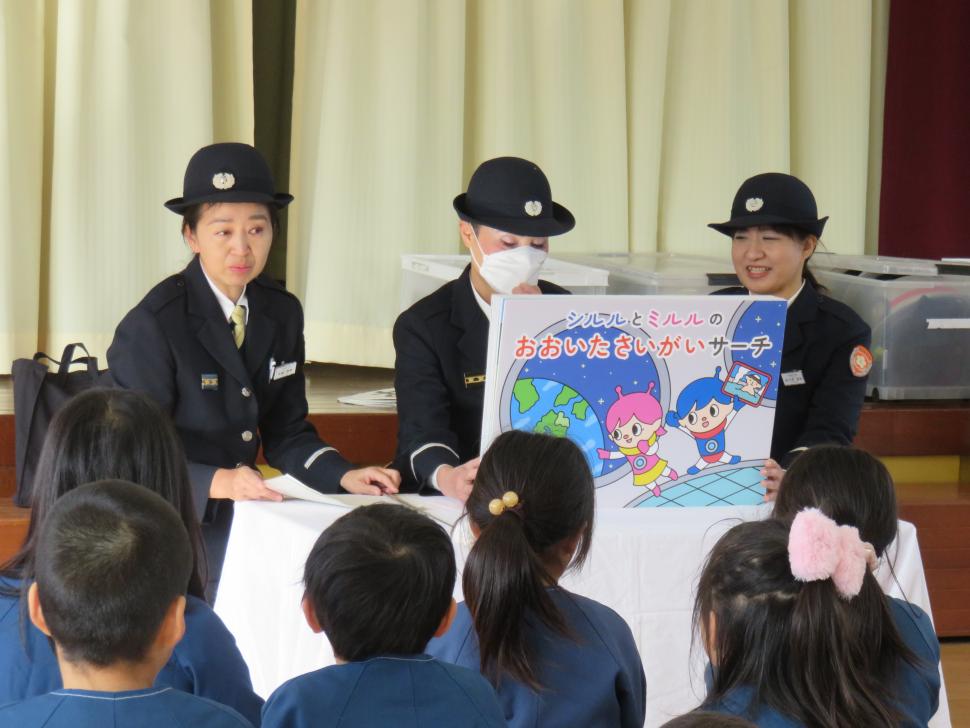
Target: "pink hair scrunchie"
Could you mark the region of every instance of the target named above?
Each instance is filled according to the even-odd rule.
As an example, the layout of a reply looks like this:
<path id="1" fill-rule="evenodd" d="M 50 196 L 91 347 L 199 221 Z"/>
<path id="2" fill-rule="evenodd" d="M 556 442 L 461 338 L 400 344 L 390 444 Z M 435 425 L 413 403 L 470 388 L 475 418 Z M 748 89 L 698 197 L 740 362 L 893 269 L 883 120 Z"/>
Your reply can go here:
<path id="1" fill-rule="evenodd" d="M 807 582 L 831 578 L 839 594 L 849 600 L 860 592 L 872 549 L 871 545 L 862 541 L 855 527 L 838 525 L 816 508 L 807 508 L 798 513 L 794 519 L 790 530 L 788 548 L 791 571 L 796 580 Z"/>

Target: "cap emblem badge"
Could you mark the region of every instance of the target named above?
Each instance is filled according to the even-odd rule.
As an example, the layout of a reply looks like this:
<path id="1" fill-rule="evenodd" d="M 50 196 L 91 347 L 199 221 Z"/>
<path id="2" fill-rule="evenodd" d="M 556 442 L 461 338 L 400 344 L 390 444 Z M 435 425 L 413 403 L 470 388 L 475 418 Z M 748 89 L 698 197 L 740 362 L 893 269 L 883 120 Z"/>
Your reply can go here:
<path id="1" fill-rule="evenodd" d="M 764 203 L 763 199 L 758 197 L 753 197 L 747 199 L 745 203 L 745 207 L 747 211 L 751 212 L 755 212 L 759 210 L 763 207 Z"/>
<path id="2" fill-rule="evenodd" d="M 227 190 L 232 188 L 235 184 L 235 178 L 233 174 L 228 172 L 221 172 L 213 175 L 212 182 L 213 187 L 220 190 Z"/>
<path id="3" fill-rule="evenodd" d="M 525 211 L 529 216 L 534 217 L 538 216 L 542 211 L 542 205 L 540 201 L 534 200 L 530 200 L 525 203 L 524 208 Z"/>

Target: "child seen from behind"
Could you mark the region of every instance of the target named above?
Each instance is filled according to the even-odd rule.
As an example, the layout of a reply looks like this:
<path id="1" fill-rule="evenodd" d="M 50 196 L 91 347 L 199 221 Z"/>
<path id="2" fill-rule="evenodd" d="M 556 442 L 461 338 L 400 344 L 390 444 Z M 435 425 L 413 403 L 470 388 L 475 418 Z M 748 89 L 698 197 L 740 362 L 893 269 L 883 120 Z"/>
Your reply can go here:
<path id="1" fill-rule="evenodd" d="M 894 703 L 895 677 L 901 666 L 914 663 L 916 658 L 900 637 L 878 583 L 868 569 L 873 547 L 861 540 L 856 528 L 838 525 L 817 509 L 804 509 L 789 523 L 777 519 L 739 524 L 726 533 L 713 548 L 699 580 L 694 616 L 712 665 L 712 681 L 703 709 L 743 716 L 763 728 L 806 726 L 824 728 L 897 726 L 902 716 Z"/>
<path id="2" fill-rule="evenodd" d="M 357 728 L 385 726 L 427 728 L 450 725 L 488 728 L 505 725 L 494 690 L 475 672 L 440 661 L 422 652 L 431 637 L 445 633 L 453 618 L 455 605 L 452 594 L 457 573 L 451 540 L 443 529 L 424 515 L 398 505 L 378 504 L 354 509 L 324 531 L 315 544 L 305 564 L 303 609 L 307 622 L 315 632 L 324 631 L 332 645 L 337 664 L 292 679 L 276 690 L 263 708 L 263 728 L 323 728 L 342 726 Z"/>
<path id="3" fill-rule="evenodd" d="M 597 727 L 640 726 L 644 725 L 646 684 L 642 664 L 630 628 L 613 610 L 595 601 L 566 591 L 558 584 L 565 570 L 584 562 L 590 549 L 594 515 L 594 488 L 591 472 L 579 448 L 568 439 L 511 430 L 499 436 L 482 458 L 466 508 L 475 540 L 463 572 L 464 597 L 451 630 L 427 646 L 430 655 L 481 671 L 497 689 L 509 726 Z"/>
<path id="4" fill-rule="evenodd" d="M 185 630 L 186 589 L 193 569 L 193 554 L 188 535 L 177 512 L 157 494 L 127 481 L 102 481 L 78 487 L 56 501 L 40 529 L 35 545 L 32 582 L 27 595 L 30 620 L 53 641 L 64 688 L 0 708 L 0 725 L 53 728 L 101 728 L 105 726 L 166 727 L 176 725 L 202 725 L 213 728 L 252 728 L 247 720 L 227 706 L 168 687 L 152 687 Z"/>
<path id="5" fill-rule="evenodd" d="M 804 508 L 817 508 L 838 524 L 857 527 L 862 540 L 872 545 L 876 558 L 885 559 L 888 547 L 897 538 L 898 520 L 894 483 L 886 467 L 875 457 L 861 450 L 847 447 L 821 446 L 804 451 L 793 463 L 781 484 L 772 516 L 789 522 Z M 921 608 L 902 599 L 884 596 L 897 632 L 907 647 L 918 659 L 914 662 L 898 661 L 894 684 L 894 703 L 901 716 L 901 726 L 925 726 L 938 709 L 941 680 L 939 668 L 940 648 L 931 619 Z"/>

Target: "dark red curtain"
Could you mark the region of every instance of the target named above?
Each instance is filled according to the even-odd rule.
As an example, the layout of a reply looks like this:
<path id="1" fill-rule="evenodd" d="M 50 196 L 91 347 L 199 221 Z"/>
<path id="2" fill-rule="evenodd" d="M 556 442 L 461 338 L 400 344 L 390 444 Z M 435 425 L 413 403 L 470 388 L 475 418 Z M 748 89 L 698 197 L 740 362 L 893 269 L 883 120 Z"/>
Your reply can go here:
<path id="1" fill-rule="evenodd" d="M 970 257 L 970 0 L 891 0 L 885 108 L 879 239 L 879 254 L 925 258 Z"/>

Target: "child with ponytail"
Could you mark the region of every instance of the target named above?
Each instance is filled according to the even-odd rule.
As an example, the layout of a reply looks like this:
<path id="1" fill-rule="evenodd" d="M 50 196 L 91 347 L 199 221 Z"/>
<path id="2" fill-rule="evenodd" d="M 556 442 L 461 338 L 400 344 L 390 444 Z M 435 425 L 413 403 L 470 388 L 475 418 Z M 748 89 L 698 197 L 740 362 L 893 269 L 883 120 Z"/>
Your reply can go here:
<path id="1" fill-rule="evenodd" d="M 699 581 L 694 618 L 712 665 L 712 682 L 703 709 L 742 716 L 761 727 L 870 728 L 901 726 L 904 717 L 895 702 L 896 680 L 901 668 L 919 661 L 900 636 L 879 585 L 869 570 L 875 552 L 854 527 L 839 525 L 815 508 L 801 510 L 790 522 L 777 519 L 743 523 L 729 530 L 713 548 Z"/>
<path id="2" fill-rule="evenodd" d="M 645 715 L 645 676 L 632 633 L 621 617 L 603 604 L 568 592 L 557 584 L 566 570 L 583 563 L 590 549 L 594 515 L 594 485 L 586 460 L 577 446 L 566 438 L 512 431 L 500 435 L 483 456 L 465 509 L 476 541 L 465 564 L 462 581 L 465 600 L 460 606 L 452 628 L 442 637 L 431 641 L 426 651 L 440 659 L 479 670 L 496 688 L 510 726 L 642 727 Z"/>
<path id="3" fill-rule="evenodd" d="M 816 507 L 838 524 L 857 527 L 862 540 L 872 545 L 876 557 L 881 560 L 898 533 L 898 518 L 894 484 L 888 470 L 878 459 L 866 452 L 852 447 L 818 446 L 806 450 L 795 460 L 781 484 L 773 513 L 775 518 L 790 522 L 802 509 Z M 895 681 L 894 702 L 902 717 L 902 726 L 925 726 L 938 709 L 941 682 L 939 668 L 940 648 L 931 619 L 921 608 L 902 599 L 884 596 L 896 628 L 904 643 L 919 658 L 915 663 L 904 662 L 899 665 Z"/>

